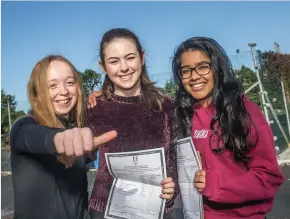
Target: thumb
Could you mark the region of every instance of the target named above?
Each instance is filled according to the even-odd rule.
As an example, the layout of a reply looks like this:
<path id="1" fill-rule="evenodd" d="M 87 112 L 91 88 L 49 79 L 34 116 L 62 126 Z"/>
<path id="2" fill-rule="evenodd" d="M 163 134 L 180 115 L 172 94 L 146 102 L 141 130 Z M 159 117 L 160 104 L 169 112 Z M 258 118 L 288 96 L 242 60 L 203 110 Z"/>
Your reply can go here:
<path id="1" fill-rule="evenodd" d="M 95 137 L 93 138 L 94 144 L 94 149 L 96 149 L 101 145 L 106 143 L 112 140 L 117 137 L 117 133 L 114 129 L 113 131 L 110 131 L 103 134 L 97 137 Z"/>

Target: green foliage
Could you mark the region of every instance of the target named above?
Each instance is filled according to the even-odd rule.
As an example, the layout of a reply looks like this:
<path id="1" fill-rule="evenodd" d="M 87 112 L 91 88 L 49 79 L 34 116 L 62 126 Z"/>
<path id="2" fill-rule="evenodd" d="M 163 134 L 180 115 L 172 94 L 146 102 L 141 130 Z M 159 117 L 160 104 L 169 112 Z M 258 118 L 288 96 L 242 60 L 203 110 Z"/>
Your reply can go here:
<path id="1" fill-rule="evenodd" d="M 2 88 L 1 91 L 1 108 L 7 108 L 7 104 L 9 101 L 10 105 L 10 108 L 13 110 L 15 110 L 16 106 L 15 96 L 14 95 L 6 94 L 6 93 Z"/>
<path id="2" fill-rule="evenodd" d="M 16 110 L 16 106 L 17 104 L 15 100 L 15 96 L 13 95 L 7 94 L 2 88 L 1 93 L 1 135 L 9 133 L 9 125 L 8 106 L 8 101 L 10 104 L 10 108 L 11 124 L 19 117 L 25 115 L 25 112 L 23 111 L 18 111 Z"/>
<path id="3" fill-rule="evenodd" d="M 164 89 L 161 90 L 165 93 L 165 94 L 170 96 L 174 98 L 175 98 L 176 86 L 172 79 L 170 80 L 168 80 L 165 85 L 164 88 Z"/>
<path id="4" fill-rule="evenodd" d="M 8 110 L 6 109 L 2 109 L 1 114 L 1 134 L 5 134 L 9 133 L 9 125 Z M 21 117 L 21 116 L 25 115 L 25 112 L 23 111 L 12 111 L 11 113 L 10 111 L 11 120 L 11 124 L 13 124 L 17 118 Z"/>
<path id="5" fill-rule="evenodd" d="M 287 124 L 286 115 L 283 97 L 281 83 L 281 79 L 284 83 L 286 96 L 289 98 L 289 87 L 288 88 L 289 83 L 290 71 L 290 55 L 281 54 L 270 51 L 271 52 L 258 52 L 258 59 L 260 66 L 261 78 L 262 82 L 274 109 L 280 123 L 287 135 Z M 271 125 L 272 130 L 277 139 L 275 142 L 275 145 L 280 146 L 281 151 L 286 148 L 288 144 L 284 138 L 277 123 L 275 121 Z M 269 114 L 270 120 L 274 120 L 273 112 L 269 109 Z M 289 100 L 288 98 L 288 104 Z"/>
<path id="6" fill-rule="evenodd" d="M 243 88 L 246 90 L 250 87 L 255 83 L 257 82 L 257 77 L 255 72 L 249 68 L 242 66 L 241 69 L 236 71 L 237 76 L 239 80 L 242 84 Z M 254 88 L 246 94 L 252 101 L 259 105 L 261 104 L 260 98 L 259 95 L 259 87 L 257 86 Z"/>
<path id="7" fill-rule="evenodd" d="M 86 98 L 90 93 L 96 89 L 100 89 L 101 81 L 101 74 L 96 72 L 96 71 L 90 69 L 86 69 L 84 72 L 80 72 L 81 78 L 82 79 L 84 94 Z"/>
<path id="8" fill-rule="evenodd" d="M 268 51 L 260 55 L 261 62 L 263 67 L 265 71 L 267 71 L 268 75 L 272 80 L 276 79 L 276 81 L 280 81 L 282 80 L 284 84 L 285 93 L 287 94 L 289 100 L 290 94 L 290 54 L 286 54 L 278 53 L 272 51 Z"/>
<path id="9" fill-rule="evenodd" d="M 281 78 L 284 82 L 286 95 L 288 90 L 287 85 L 290 75 L 290 59 L 284 59 L 288 56 L 284 56 L 281 60 L 279 57 L 281 56 L 277 53 L 271 52 L 258 52 L 258 60 L 260 64 L 261 79 L 265 89 L 267 92 L 270 100 L 275 107 L 277 114 L 284 114 L 285 112 L 284 106 L 283 97 L 281 86 Z M 289 61 L 289 66 L 286 65 L 287 61 Z M 289 75 L 286 73 L 289 72 Z M 290 56 L 287 57 L 290 58 Z"/>

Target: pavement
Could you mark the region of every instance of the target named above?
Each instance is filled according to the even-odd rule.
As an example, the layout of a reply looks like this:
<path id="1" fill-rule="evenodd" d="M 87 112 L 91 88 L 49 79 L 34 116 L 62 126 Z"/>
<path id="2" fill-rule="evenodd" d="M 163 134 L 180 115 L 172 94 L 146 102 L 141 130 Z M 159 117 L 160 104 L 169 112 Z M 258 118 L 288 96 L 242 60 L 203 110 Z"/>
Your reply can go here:
<path id="1" fill-rule="evenodd" d="M 274 206 L 273 210 L 267 215 L 267 219 L 290 219 L 290 167 L 289 163 L 285 164 L 281 166 L 281 169 L 286 178 L 285 182 L 281 186 L 275 197 Z M 1 169 L 1 219 L 13 219 L 13 192 L 11 175 L 10 170 L 10 162 L 3 157 L 3 152 L 2 150 Z M 96 171 L 88 171 L 89 193 L 92 189 L 95 177 Z M 181 209 L 175 209 L 178 216 L 177 219 L 182 219 Z M 4 151 L 4 156 L 7 156 Z"/>

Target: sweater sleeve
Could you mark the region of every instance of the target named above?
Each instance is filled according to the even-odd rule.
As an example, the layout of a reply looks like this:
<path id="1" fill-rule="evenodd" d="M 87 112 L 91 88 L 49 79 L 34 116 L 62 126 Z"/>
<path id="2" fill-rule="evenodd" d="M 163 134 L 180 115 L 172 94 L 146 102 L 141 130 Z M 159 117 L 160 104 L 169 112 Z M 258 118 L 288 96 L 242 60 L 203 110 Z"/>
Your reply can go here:
<path id="1" fill-rule="evenodd" d="M 220 203 L 242 203 L 250 201 L 272 199 L 274 198 L 275 194 L 285 179 L 278 165 L 275 150 L 273 135 L 270 127 L 266 121 L 258 106 L 252 106 L 252 108 L 249 112 L 255 124 L 258 136 L 257 143 L 252 149 L 249 154 L 252 159 L 247 166 L 248 171 L 240 176 L 231 178 L 227 177 L 216 172 L 206 171 L 206 186 L 202 194 L 212 201 Z"/>
<path id="2" fill-rule="evenodd" d="M 57 155 L 54 143 L 54 137 L 56 133 L 63 131 L 63 129 L 57 128 L 52 128 L 45 126 L 39 125 L 33 117 L 28 116 L 24 116 L 16 121 L 13 125 L 10 134 L 10 139 L 11 151 L 15 153 L 43 154 L 41 155 L 48 154 Z"/>

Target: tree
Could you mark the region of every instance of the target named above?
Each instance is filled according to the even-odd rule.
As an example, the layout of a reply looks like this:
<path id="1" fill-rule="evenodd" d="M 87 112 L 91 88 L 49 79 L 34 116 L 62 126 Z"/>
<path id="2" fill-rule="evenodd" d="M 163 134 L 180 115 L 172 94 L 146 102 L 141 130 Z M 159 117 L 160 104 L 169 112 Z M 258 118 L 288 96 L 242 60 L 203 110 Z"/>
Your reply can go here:
<path id="1" fill-rule="evenodd" d="M 278 53 L 271 51 L 267 51 L 261 55 L 261 58 L 263 66 L 267 71 L 269 76 L 273 79 L 276 79 L 276 81 L 280 81 L 282 80 L 284 84 L 285 92 L 288 98 L 289 101 L 290 99 L 290 54 L 284 54 Z"/>
<path id="2" fill-rule="evenodd" d="M 261 64 L 261 68 L 263 72 L 263 83 L 269 95 L 269 100 L 275 100 L 273 106 L 275 110 L 281 125 L 287 131 L 287 127 L 286 112 L 284 106 L 284 102 L 282 92 L 281 81 L 283 81 L 284 86 L 284 90 L 289 104 L 290 98 L 290 54 L 283 54 L 271 51 L 267 51 L 260 54 L 259 59 Z M 275 121 L 271 126 L 272 130 L 274 134 L 277 138 L 275 144 L 284 148 L 287 147 L 288 143 L 284 138 L 281 132 L 279 127 Z"/>
<path id="3" fill-rule="evenodd" d="M 285 114 L 284 105 L 282 92 L 281 85 L 281 78 L 283 81 L 283 79 L 275 69 L 276 69 L 275 65 L 280 63 L 275 64 L 273 60 L 273 56 L 274 52 L 265 52 L 257 51 L 257 59 L 259 66 L 260 77 L 263 85 L 266 91 L 271 102 L 272 102 L 277 114 Z M 285 89 L 286 93 L 288 92 Z"/>
<path id="4" fill-rule="evenodd" d="M 1 93 L 1 135 L 9 133 L 9 124 L 8 107 L 8 103 L 9 101 L 10 109 L 11 124 L 18 118 L 23 115 L 25 115 L 25 112 L 23 111 L 18 111 L 16 110 L 16 106 L 17 104 L 15 100 L 15 96 L 13 95 L 7 94 L 2 88 Z"/>
<path id="5" fill-rule="evenodd" d="M 257 82 L 257 80 L 256 73 L 252 70 L 251 69 L 246 67 L 243 65 L 240 70 L 236 70 L 236 74 L 239 80 L 242 84 L 243 88 L 246 90 L 250 87 L 255 83 Z M 259 105 L 261 104 L 259 94 L 259 87 L 257 86 L 254 88 L 246 94 L 252 101 Z"/>
<path id="6" fill-rule="evenodd" d="M 96 89 L 100 89 L 101 81 L 101 74 L 100 74 L 95 71 L 90 69 L 86 69 L 84 72 L 80 72 L 80 75 L 82 80 L 84 92 L 85 98 L 93 91 Z"/>
<path id="7" fill-rule="evenodd" d="M 172 97 L 173 98 L 175 98 L 176 86 L 172 79 L 171 79 L 167 81 L 163 89 L 162 90 L 164 93 Z"/>
<path id="8" fill-rule="evenodd" d="M 13 110 L 15 110 L 16 106 L 15 96 L 14 95 L 6 94 L 6 93 L 2 88 L 1 91 L 1 108 L 7 108 L 8 101 L 10 104 L 10 108 Z"/>

